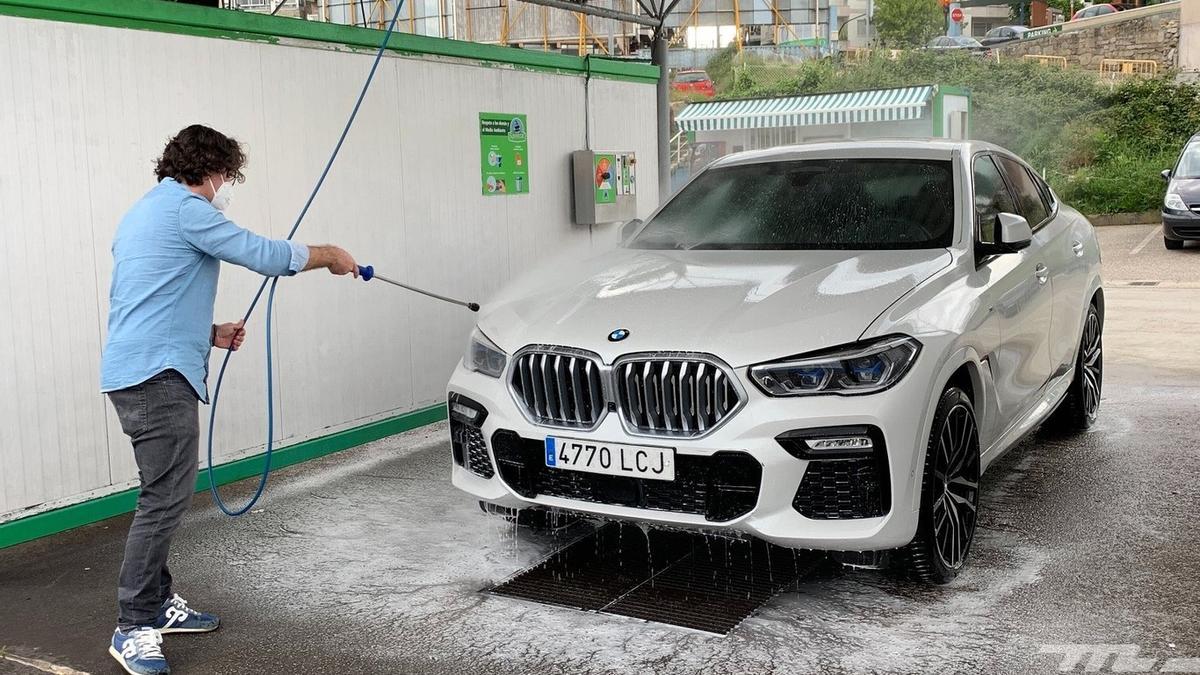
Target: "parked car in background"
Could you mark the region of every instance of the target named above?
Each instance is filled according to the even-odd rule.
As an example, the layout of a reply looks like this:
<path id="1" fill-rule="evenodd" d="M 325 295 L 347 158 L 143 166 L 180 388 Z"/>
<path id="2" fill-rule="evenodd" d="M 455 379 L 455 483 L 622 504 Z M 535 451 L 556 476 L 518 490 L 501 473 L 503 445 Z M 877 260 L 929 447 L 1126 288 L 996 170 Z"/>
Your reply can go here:
<path id="1" fill-rule="evenodd" d="M 714 83 L 704 70 L 694 69 L 678 71 L 672 81 L 671 86 L 673 90 L 687 94 L 699 94 L 710 98 L 715 96 L 715 90 Z"/>
<path id="2" fill-rule="evenodd" d="M 1071 18 L 1072 21 L 1110 14 L 1120 11 L 1120 6 L 1112 3 L 1102 3 L 1093 5 L 1077 11 Z"/>
<path id="3" fill-rule="evenodd" d="M 564 255 L 531 270 L 489 299 L 448 386 L 453 483 L 490 510 L 555 509 L 616 520 L 758 537 L 784 547 L 844 552 L 857 564 L 879 566 L 889 557 L 913 579 L 946 584 L 963 568 L 976 530 L 980 474 L 1041 423 L 1077 432 L 1094 424 L 1101 399 L 1103 302 L 1098 243 L 1089 220 L 1059 198 L 1026 163 L 1002 148 L 974 141 L 915 140 L 817 143 L 729 155 L 714 162 L 646 220 L 626 223 L 619 248 L 584 258 Z"/>
<path id="4" fill-rule="evenodd" d="M 1168 184 L 1161 211 L 1163 227 L 1163 236 L 1165 248 L 1172 250 L 1182 248 L 1186 240 L 1200 240 L 1200 132 L 1185 144 L 1174 167 L 1163 171 L 1162 175 Z"/>
<path id="5" fill-rule="evenodd" d="M 994 28 L 986 33 L 979 41 L 983 46 L 988 47 L 1014 41 L 1021 39 L 1022 35 L 1031 29 L 1024 26 L 1016 25 L 1010 26 L 1002 26 Z"/>
<path id="6" fill-rule="evenodd" d="M 977 39 L 967 36 L 941 36 L 933 39 L 924 47 L 929 50 L 942 51 L 962 51 L 969 52 L 973 54 L 986 55 L 987 49 Z"/>

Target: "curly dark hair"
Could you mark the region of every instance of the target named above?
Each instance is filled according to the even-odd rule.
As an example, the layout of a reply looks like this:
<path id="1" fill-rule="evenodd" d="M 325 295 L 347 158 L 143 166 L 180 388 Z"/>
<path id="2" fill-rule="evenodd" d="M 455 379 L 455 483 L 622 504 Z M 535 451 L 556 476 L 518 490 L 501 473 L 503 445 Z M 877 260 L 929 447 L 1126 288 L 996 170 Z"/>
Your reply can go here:
<path id="1" fill-rule="evenodd" d="M 186 184 L 194 186 L 202 184 L 208 175 L 221 174 L 229 181 L 240 183 L 246 180 L 241 170 L 246 165 L 246 156 L 239 142 L 207 126 L 195 124 L 185 128 L 168 141 L 161 156 L 155 162 L 155 172 L 159 181 L 169 177 Z"/>

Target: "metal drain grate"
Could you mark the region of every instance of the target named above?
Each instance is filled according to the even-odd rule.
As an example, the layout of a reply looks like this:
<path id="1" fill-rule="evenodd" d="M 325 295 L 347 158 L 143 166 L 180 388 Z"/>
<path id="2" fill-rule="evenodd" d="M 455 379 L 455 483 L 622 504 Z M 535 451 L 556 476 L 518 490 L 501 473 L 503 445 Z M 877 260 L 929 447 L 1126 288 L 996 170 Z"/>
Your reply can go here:
<path id="1" fill-rule="evenodd" d="M 726 635 L 784 588 L 790 586 L 812 569 L 816 556 L 778 547 L 756 540 L 736 540 L 681 532 L 652 530 L 647 533 L 634 526 L 611 523 L 560 550 L 541 563 L 520 572 L 485 592 L 589 611 L 603 612 Z"/>

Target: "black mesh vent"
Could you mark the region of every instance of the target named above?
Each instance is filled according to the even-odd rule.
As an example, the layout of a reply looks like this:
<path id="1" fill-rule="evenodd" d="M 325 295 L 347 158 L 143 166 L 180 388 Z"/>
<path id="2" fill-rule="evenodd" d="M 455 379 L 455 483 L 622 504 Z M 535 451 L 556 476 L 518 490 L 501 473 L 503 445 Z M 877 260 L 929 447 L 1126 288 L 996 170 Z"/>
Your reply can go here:
<path id="1" fill-rule="evenodd" d="M 856 459 L 814 460 L 810 462 L 793 501 L 793 508 L 807 518 L 820 520 L 865 518 L 883 516 L 889 507 L 886 458 L 881 460 L 876 457 L 865 457 Z"/>
<path id="2" fill-rule="evenodd" d="M 512 431 L 500 430 L 493 436 L 492 441 L 500 477 L 517 493 L 527 498 L 543 495 L 588 502 L 705 516 L 707 520 L 717 522 L 731 520 L 750 512 L 757 502 L 761 481 L 762 467 L 752 456 L 741 452 L 719 452 L 710 457 L 676 454 L 676 480 L 666 481 L 596 474 L 545 467 L 543 441 L 522 438 Z"/>
<path id="3" fill-rule="evenodd" d="M 471 472 L 484 478 L 490 478 L 494 476 L 495 472 L 489 457 L 484 437 L 480 429 L 452 419 L 451 426 L 452 448 L 455 462 L 461 466 L 468 468 Z"/>

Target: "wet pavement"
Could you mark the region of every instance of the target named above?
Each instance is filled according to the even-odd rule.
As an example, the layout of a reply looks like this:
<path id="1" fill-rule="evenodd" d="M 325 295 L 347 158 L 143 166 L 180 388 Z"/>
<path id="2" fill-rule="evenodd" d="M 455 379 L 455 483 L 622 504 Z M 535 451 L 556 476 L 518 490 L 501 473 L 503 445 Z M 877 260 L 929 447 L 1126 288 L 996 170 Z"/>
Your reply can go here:
<path id="1" fill-rule="evenodd" d="M 964 573 L 948 587 L 923 588 L 879 572 L 818 567 L 726 636 L 479 593 L 572 541 L 591 525 L 580 523 L 546 536 L 485 513 L 447 482 L 449 451 L 444 426 L 430 427 L 275 473 L 261 508 L 239 520 L 225 518 L 200 494 L 175 543 L 172 566 L 181 595 L 223 617 L 224 628 L 211 635 L 165 637 L 165 649 L 176 673 L 642 673 L 967 672 L 1042 673 L 1058 670 L 1066 645 L 1100 645 L 1140 656 L 1120 662 L 1096 661 L 1096 670 L 1200 672 L 1200 634 L 1200 431 L 1194 423 L 1200 396 L 1200 290 L 1188 284 L 1200 278 L 1198 266 L 1170 287 L 1114 285 L 1108 291 L 1105 392 L 1098 427 L 1078 438 L 1039 433 L 1002 458 L 984 477 L 979 534 Z M 115 577 L 128 516 L 0 551 L 0 655 L 13 654 L 92 673 L 121 672 L 105 651 L 114 616 Z M 1130 260 L 1133 243 L 1105 245 L 1105 265 L 1123 273 L 1116 280 L 1151 280 L 1166 267 Z M 0 672 L 39 672 L 0 657 Z M 1138 237 L 1133 228 L 1106 228 L 1105 238 Z M 247 496 L 252 484 L 226 487 L 231 498 Z"/>

